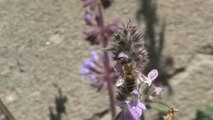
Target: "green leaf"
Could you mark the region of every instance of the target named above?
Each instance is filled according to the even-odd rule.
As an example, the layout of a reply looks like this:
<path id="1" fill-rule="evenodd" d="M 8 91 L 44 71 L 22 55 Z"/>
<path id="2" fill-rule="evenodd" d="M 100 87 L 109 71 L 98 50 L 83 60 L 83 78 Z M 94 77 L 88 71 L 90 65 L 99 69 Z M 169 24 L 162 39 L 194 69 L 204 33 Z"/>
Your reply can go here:
<path id="1" fill-rule="evenodd" d="M 168 112 L 168 109 L 169 111 L 171 107 L 168 105 L 160 101 L 152 101 L 154 102 L 150 102 L 149 104 L 151 108 L 151 109 L 155 109 L 160 111 L 163 112 Z"/>
<path id="2" fill-rule="evenodd" d="M 120 118 L 122 111 L 118 113 L 114 120 L 120 120 Z"/>
<path id="3" fill-rule="evenodd" d="M 204 108 L 202 108 L 202 109 L 197 111 L 196 115 L 196 119 L 194 120 L 202 120 L 200 119 L 205 120 L 203 119 L 208 120 L 212 120 L 213 118 L 213 104 L 211 104 L 209 105 Z"/>

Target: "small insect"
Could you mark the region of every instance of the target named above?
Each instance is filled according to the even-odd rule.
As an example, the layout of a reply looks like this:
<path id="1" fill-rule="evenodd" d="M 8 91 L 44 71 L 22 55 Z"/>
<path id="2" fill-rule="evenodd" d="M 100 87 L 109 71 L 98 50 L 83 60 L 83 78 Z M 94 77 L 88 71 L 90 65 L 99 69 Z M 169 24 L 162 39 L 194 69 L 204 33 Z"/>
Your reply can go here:
<path id="1" fill-rule="evenodd" d="M 123 78 L 122 78 L 118 80 L 122 80 L 117 82 L 122 83 L 123 83 L 126 88 L 128 92 L 132 92 L 136 87 L 136 76 L 135 78 L 136 74 L 135 71 L 135 67 L 133 63 L 125 63 L 127 64 L 123 64 L 122 67 L 123 74 Z"/>
<path id="2" fill-rule="evenodd" d="M 135 89 L 139 87 L 140 83 L 148 83 L 149 86 L 151 84 L 151 80 L 147 77 L 141 73 L 137 70 L 135 64 L 131 62 L 127 62 L 125 63 L 121 63 L 122 73 L 122 74 L 118 79 L 116 82 L 116 86 L 118 87 L 122 86 L 126 88 L 129 93 L 131 92 Z M 148 74 L 151 74 L 156 71 L 152 71 Z"/>
<path id="3" fill-rule="evenodd" d="M 147 77 L 139 71 L 141 69 L 137 68 L 136 63 L 131 60 L 126 54 L 122 53 L 121 52 L 118 56 L 118 63 L 115 67 L 115 71 L 119 72 L 121 74 L 116 82 L 116 87 L 117 87 L 119 91 L 118 92 L 117 99 L 120 100 L 124 100 L 129 97 L 130 93 L 134 90 L 136 89 L 138 90 L 144 86 L 146 83 L 149 87 L 154 79 L 157 77 L 158 73 L 155 69 L 150 72 Z"/>

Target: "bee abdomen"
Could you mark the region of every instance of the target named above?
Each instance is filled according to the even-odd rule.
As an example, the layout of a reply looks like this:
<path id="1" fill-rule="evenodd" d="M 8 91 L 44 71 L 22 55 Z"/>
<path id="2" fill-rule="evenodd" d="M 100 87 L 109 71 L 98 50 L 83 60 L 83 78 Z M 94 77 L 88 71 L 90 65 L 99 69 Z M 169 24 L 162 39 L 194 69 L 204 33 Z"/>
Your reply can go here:
<path id="1" fill-rule="evenodd" d="M 135 88 L 135 80 L 126 80 L 125 82 L 125 86 L 128 92 L 132 92 Z"/>

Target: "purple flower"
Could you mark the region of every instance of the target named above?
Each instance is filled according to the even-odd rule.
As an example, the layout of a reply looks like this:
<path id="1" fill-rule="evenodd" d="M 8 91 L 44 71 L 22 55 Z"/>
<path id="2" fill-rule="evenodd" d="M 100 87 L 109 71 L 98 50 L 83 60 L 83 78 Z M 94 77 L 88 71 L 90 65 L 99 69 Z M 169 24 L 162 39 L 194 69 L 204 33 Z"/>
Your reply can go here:
<path id="1" fill-rule="evenodd" d="M 155 69 L 154 69 L 149 72 L 147 77 L 145 76 L 144 75 L 145 80 L 143 82 L 147 83 L 149 87 L 151 85 L 153 81 L 157 78 L 158 74 L 158 71 Z"/>
<path id="2" fill-rule="evenodd" d="M 136 99 L 134 100 L 129 103 L 124 102 L 122 101 L 118 101 L 118 105 L 121 109 L 122 107 L 122 112 L 120 118 L 120 120 L 140 120 L 140 118 L 144 110 L 146 110 L 146 108 L 144 104 L 139 101 L 141 100 Z"/>
<path id="3" fill-rule="evenodd" d="M 158 86 L 154 86 L 154 95 L 160 95 L 160 94 L 163 90 L 163 88 Z"/>
<path id="4" fill-rule="evenodd" d="M 116 21 L 114 21 L 110 23 L 105 25 L 102 31 L 101 27 L 98 24 L 99 21 L 97 20 L 95 25 L 93 25 L 93 27 L 84 31 L 84 33 L 86 36 L 86 40 L 92 45 L 98 44 L 102 42 L 107 39 L 108 41 L 108 37 L 112 36 L 114 32 L 115 32 L 118 27 L 118 22 Z M 90 18 L 89 16 L 87 19 Z M 88 21 L 90 22 L 89 19 Z"/>
<path id="5" fill-rule="evenodd" d="M 139 91 L 135 89 L 135 91 L 134 89 L 131 93 L 131 95 L 137 98 L 141 97 L 140 96 Z"/>
<path id="6" fill-rule="evenodd" d="M 148 78 L 153 81 L 157 78 L 158 74 L 158 71 L 155 69 L 151 70 L 148 74 Z"/>
<path id="7" fill-rule="evenodd" d="M 119 27 L 118 23 L 119 25 L 119 20 L 113 20 L 113 21 L 105 25 L 104 31 L 109 35 L 112 36 L 118 28 Z"/>
<path id="8" fill-rule="evenodd" d="M 87 25 L 91 25 L 89 26 L 95 25 L 96 22 L 95 17 L 93 14 L 87 11 L 86 11 L 84 16 L 84 20 L 86 24 Z"/>
<path id="9" fill-rule="evenodd" d="M 83 76 L 88 77 L 90 78 L 92 82 L 92 86 L 96 88 L 98 88 L 98 90 L 102 90 L 100 89 L 108 87 L 107 86 L 107 82 L 106 80 L 112 80 L 114 84 L 117 78 L 117 75 L 113 68 L 114 63 L 112 62 L 110 62 L 110 72 L 108 73 L 105 72 L 105 70 L 102 60 L 103 60 L 102 57 L 99 56 L 96 51 L 91 51 L 91 58 L 86 59 L 84 63 L 84 65 L 85 66 L 81 67 L 80 71 Z M 107 79 L 106 79 L 106 75 L 109 78 Z"/>
<path id="10" fill-rule="evenodd" d="M 92 28 L 87 30 L 83 33 L 86 35 L 86 41 L 90 42 L 91 45 L 99 44 L 102 39 L 100 32 L 101 32 L 99 27 L 94 27 Z"/>
<path id="11" fill-rule="evenodd" d="M 153 91 L 149 96 L 148 95 L 146 99 L 149 101 L 154 101 L 156 97 L 156 96 L 160 95 L 160 94 L 164 89 L 162 87 L 156 86 L 151 87 L 153 88 Z"/>
<path id="12" fill-rule="evenodd" d="M 127 59 L 129 57 L 124 53 L 122 52 L 118 54 L 118 58 L 121 59 Z"/>

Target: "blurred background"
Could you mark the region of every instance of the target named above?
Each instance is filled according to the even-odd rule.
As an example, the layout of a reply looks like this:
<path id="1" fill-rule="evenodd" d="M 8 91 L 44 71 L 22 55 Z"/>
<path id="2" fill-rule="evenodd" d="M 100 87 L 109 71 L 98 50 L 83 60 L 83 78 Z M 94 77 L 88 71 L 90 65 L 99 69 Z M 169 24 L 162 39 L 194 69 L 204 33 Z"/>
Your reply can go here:
<path id="1" fill-rule="evenodd" d="M 90 80 L 82 78 L 79 71 L 85 58 L 89 57 L 90 50 L 95 49 L 102 50 L 97 47 L 92 47 L 84 40 L 85 36 L 82 33 L 85 29 L 83 18 L 85 11 L 82 0 L 0 0 L 0 98 L 8 108 L 17 120 L 94 120 L 96 116 L 101 115 L 103 120 L 110 120 L 110 113 L 107 112 L 109 107 L 107 91 L 98 92 L 90 86 Z M 150 65 L 147 69 L 156 68 L 161 72 L 158 82 L 163 85 L 166 89 L 162 97 L 163 100 L 179 109 L 179 111 L 176 116 L 176 120 L 192 120 L 196 118 L 197 111 L 204 108 L 205 106 L 213 103 L 213 13 L 213 0 L 195 0 L 191 1 L 177 0 L 115 0 L 115 3 L 108 9 L 104 13 L 106 20 L 119 19 L 124 23 L 131 19 L 135 22 L 144 33 L 150 53 L 152 53 Z M 148 120 L 157 119 L 158 113 L 154 111 L 146 111 L 145 115 Z M 157 53 L 153 52 L 152 49 L 157 49 Z M 156 46 L 152 46 L 154 42 Z"/>

